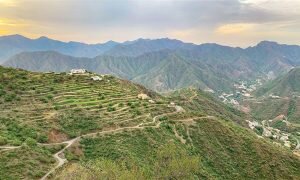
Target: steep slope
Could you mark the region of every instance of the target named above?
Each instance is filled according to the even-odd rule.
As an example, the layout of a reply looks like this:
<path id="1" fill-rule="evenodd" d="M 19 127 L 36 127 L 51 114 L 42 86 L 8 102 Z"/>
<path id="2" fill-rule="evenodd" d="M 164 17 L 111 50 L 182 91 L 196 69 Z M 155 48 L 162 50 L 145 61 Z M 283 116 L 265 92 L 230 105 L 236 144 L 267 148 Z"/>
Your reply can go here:
<path id="1" fill-rule="evenodd" d="M 87 67 L 88 63 L 88 62 L 92 60 L 88 58 L 78 58 L 61 54 L 57 52 L 53 51 L 43 51 L 39 52 L 24 52 L 14 56 L 11 61 L 8 62 L 10 63 L 4 63 L 8 66 L 14 67 L 16 68 L 20 68 L 32 71 L 47 72 L 53 71 L 56 72 L 63 72 L 68 71 L 74 68 L 79 68 L 79 67 L 83 68 Z"/>
<path id="2" fill-rule="evenodd" d="M 285 72 L 292 68 L 292 67 L 300 65 L 300 47 L 298 46 L 279 44 L 275 42 L 266 41 L 262 41 L 256 46 L 245 49 L 246 53 L 250 58 L 254 66 L 262 72 L 266 73 L 271 71 L 278 75 L 279 74 L 283 72 Z"/>
<path id="3" fill-rule="evenodd" d="M 253 110 L 253 114 L 260 119 L 273 119 L 281 115 L 284 115 L 288 121 L 300 124 L 300 96 L 299 98 L 300 92 L 300 68 L 295 68 L 283 75 L 269 82 L 256 91 L 257 99 L 263 103 L 254 105 L 256 104 L 251 105 Z"/>
<path id="4" fill-rule="evenodd" d="M 0 65 L 5 61 L 12 56 L 25 51 L 55 51 L 69 55 L 80 57 L 94 57 L 101 54 L 106 51 L 118 44 L 118 43 L 112 41 L 102 44 L 96 44 L 90 45 L 82 43 L 76 42 L 68 42 L 68 43 L 50 39 L 46 37 L 41 37 L 37 39 L 30 39 L 20 35 L 13 35 L 9 36 L 4 36 L 0 37 Z"/>
<path id="5" fill-rule="evenodd" d="M 7 62 L 4 65 L 6 66 L 25 69 L 33 71 L 46 72 L 50 71 L 59 72 L 66 72 L 73 68 L 84 68 L 90 71 L 99 73 L 115 75 L 119 77 L 128 79 L 141 84 L 153 90 L 163 92 L 182 88 L 192 86 L 203 89 L 208 88 L 216 90 L 222 90 L 229 91 L 232 87 L 234 79 L 229 76 L 224 74 L 211 66 L 189 57 L 185 57 L 175 51 L 167 50 L 162 50 L 162 51 L 147 53 L 137 57 L 125 57 L 103 56 L 98 56 L 92 59 L 86 58 L 78 58 L 67 56 L 54 52 L 28 52 L 19 54 L 13 57 Z"/>
<path id="6" fill-rule="evenodd" d="M 283 45 L 272 42 L 265 41 L 260 43 L 256 46 L 244 49 L 240 48 L 235 48 L 213 44 L 207 44 L 197 45 L 184 43 L 180 41 L 167 39 L 147 40 L 141 39 L 134 41 L 120 44 L 108 50 L 102 55 L 92 58 L 87 59 L 83 58 L 74 58 L 62 55 L 58 56 L 57 54 L 52 57 L 51 52 L 43 52 L 47 55 L 42 55 L 42 52 L 36 53 L 29 52 L 18 54 L 5 63 L 6 66 L 15 67 L 37 71 L 49 71 L 60 72 L 69 70 L 75 67 L 84 68 L 94 72 L 111 74 L 140 83 L 154 90 L 163 92 L 192 86 L 203 89 L 208 88 L 218 92 L 225 92 L 229 93 L 233 88 L 234 83 L 240 81 L 253 81 L 258 78 L 265 79 L 277 76 L 288 71 L 299 64 L 300 54 L 300 46 Z"/>
<path id="7" fill-rule="evenodd" d="M 195 44 L 189 43 L 185 43 L 181 41 L 173 39 L 163 38 L 161 39 L 156 39 L 152 40 L 148 39 L 140 39 L 133 41 L 129 41 L 118 45 L 105 52 L 105 55 L 114 56 L 134 56 L 134 57 L 150 52 L 163 50 L 167 49 L 171 50 L 178 49 L 189 49 L 195 46 Z"/>
<path id="8" fill-rule="evenodd" d="M 250 107 L 252 116 L 261 121 L 268 121 L 268 125 L 269 125 L 284 132 L 293 133 L 289 136 L 299 138 L 296 134 L 300 132 L 300 83 L 300 68 L 294 68 L 287 73 L 280 76 L 274 80 L 270 81 L 264 85 L 255 92 L 255 99 L 245 100 L 243 103 Z"/>
<path id="9" fill-rule="evenodd" d="M 300 177 L 299 171 L 300 161 L 286 149 L 279 148 L 267 141 L 257 137 L 253 132 L 240 126 L 234 122 L 243 123 L 244 114 L 229 108 L 208 95 L 200 91 L 190 90 L 179 92 L 169 97 L 162 97 L 138 85 L 106 75 L 99 81 L 90 80 L 94 74 L 67 75 L 50 73 L 42 74 L 0 67 L 0 79 L 1 85 L 0 102 L 1 110 L 0 117 L 0 179 L 26 179 L 51 178 L 72 179 L 78 177 L 85 177 L 102 178 L 113 174 L 126 179 L 169 178 L 185 179 L 190 177 L 222 179 L 296 179 Z M 138 99 L 140 93 L 147 95 L 149 99 Z"/>
<path id="10" fill-rule="evenodd" d="M 279 96 L 284 96 L 299 95 L 300 91 L 300 68 L 293 68 L 293 69 L 288 72 L 288 73 L 278 77 L 278 78 L 272 81 L 271 81 L 262 87 L 258 90 L 257 90 L 256 94 L 259 96 L 273 94 Z"/>
<path id="11" fill-rule="evenodd" d="M 135 77 L 132 81 L 140 83 L 147 87 L 159 92 L 165 92 L 183 88 L 192 86 L 203 89 L 209 89 L 229 91 L 233 83 L 231 79 L 214 72 L 212 68 L 205 64 L 200 62 L 190 61 L 183 58 L 175 54 L 172 54 L 167 57 L 161 61 L 161 63 L 153 68 L 148 72 L 139 76 Z"/>

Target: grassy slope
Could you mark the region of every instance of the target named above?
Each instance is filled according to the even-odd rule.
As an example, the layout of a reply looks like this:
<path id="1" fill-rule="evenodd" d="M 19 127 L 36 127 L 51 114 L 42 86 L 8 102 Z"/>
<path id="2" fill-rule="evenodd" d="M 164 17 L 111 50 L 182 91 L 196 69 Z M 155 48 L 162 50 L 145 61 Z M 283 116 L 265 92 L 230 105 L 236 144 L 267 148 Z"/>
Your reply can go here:
<path id="1" fill-rule="evenodd" d="M 31 73 L 24 71 L 0 67 L 0 78 L 1 86 L 0 107 L 1 111 L 0 118 L 0 145 L 26 146 L 26 141 L 31 140 L 41 143 L 47 143 L 60 142 L 76 136 L 90 132 L 136 125 L 142 122 L 152 121 L 152 116 L 163 113 L 173 111 L 173 109 L 167 107 L 165 101 L 155 94 L 138 85 L 123 81 L 107 75 L 102 82 L 93 82 L 89 76 L 72 76 L 60 74 L 51 74 Z M 39 163 L 38 157 L 48 158 L 49 154 L 38 153 L 44 146 L 37 146 L 32 153 L 31 160 L 25 158 L 23 163 L 16 159 L 13 166 L 4 166 L 10 161 L 11 151 L 0 152 L 3 158 L 2 165 L 0 169 L 0 179 L 4 178 L 7 172 L 16 172 L 9 175 L 12 177 L 26 177 L 28 173 L 25 164 L 32 162 Z M 154 104 L 150 103 L 146 100 L 142 101 L 137 98 L 137 95 L 143 92 L 151 96 L 157 102 Z M 44 173 L 38 173 L 38 167 L 31 172 L 39 177 Z M 13 171 L 13 167 L 18 167 L 18 171 Z M 45 168 L 49 170 L 50 164 Z"/>
<path id="2" fill-rule="evenodd" d="M 289 96 L 292 94 L 296 94 L 296 95 L 300 93 L 300 68 L 294 68 L 286 74 L 283 75 L 268 83 L 256 91 L 256 95 L 258 96 L 267 95 L 273 93 L 274 95 L 283 96 Z"/>
<path id="3" fill-rule="evenodd" d="M 171 142 L 175 144 L 172 149 L 183 149 L 189 157 L 200 157 L 199 168 L 189 172 L 201 178 L 237 178 L 241 179 L 266 178 L 296 178 L 300 176 L 297 170 L 300 166 L 300 161 L 286 150 L 276 148 L 269 143 L 256 137 L 252 132 L 239 126 L 230 120 L 243 124 L 244 115 L 215 101 L 215 99 L 204 93 L 192 90 L 184 91 L 174 95 L 170 99 L 161 97 L 137 85 L 108 76 L 102 82 L 95 82 L 90 80 L 89 76 L 71 76 L 60 74 L 41 74 L 4 68 L 0 68 L 0 75 L 2 94 L 0 98 L 1 106 L 0 136 L 3 144 L 12 145 L 22 145 L 20 149 L 1 152 L 0 179 L 21 178 L 35 179 L 45 174 L 46 170 L 53 166 L 54 160 L 50 158 L 50 154 L 54 154 L 60 147 L 50 147 L 46 150 L 44 146 L 35 144 L 35 142 L 59 142 L 83 134 L 121 127 L 131 127 L 143 122 L 150 122 L 155 115 L 174 112 L 174 108 L 168 108 L 169 101 L 174 101 L 180 104 L 187 112 L 169 115 L 161 119 L 162 123 L 159 129 L 149 128 L 122 132 L 113 134 L 99 135 L 93 138 L 89 137 L 82 138 L 80 142 L 68 149 L 65 155 L 72 163 L 79 164 L 89 162 L 93 163 L 96 159 L 112 160 L 125 163 L 125 168 L 130 170 L 134 167 L 138 167 L 137 171 L 141 171 L 144 177 L 153 177 L 168 170 L 162 169 L 160 173 L 154 171 L 159 153 L 157 149 Z M 153 104 L 136 98 L 137 94 L 142 92 L 149 94 L 157 102 Z M 68 164 L 57 176 L 58 178 L 70 169 Z M 182 166 L 181 162 L 176 162 L 173 171 Z M 178 122 L 181 120 L 188 120 L 185 122 Z M 187 142 L 181 144 L 182 139 Z M 38 164 L 40 168 L 33 168 Z M 167 173 L 168 177 L 173 173 Z M 19 155 L 17 160 L 15 154 Z"/>
<path id="4" fill-rule="evenodd" d="M 299 86 L 300 88 L 300 68 L 294 68 L 288 73 L 275 79 L 276 80 L 271 81 L 256 91 L 256 95 L 261 103 L 248 102 L 252 110 L 252 113 L 255 118 L 259 120 L 266 120 L 273 119 L 280 115 L 285 115 L 290 122 L 299 124 L 300 114 L 300 99 L 299 95 L 300 91 Z M 280 97 L 282 98 L 272 98 L 267 95 L 272 94 Z M 266 96 L 262 99 L 261 96 Z"/>
<path id="5" fill-rule="evenodd" d="M 178 100 L 187 111 L 183 113 L 168 116 L 159 129 L 147 129 L 144 131 L 133 131 L 109 135 L 83 139 L 81 142 L 81 147 L 84 153 L 79 155 L 75 147 L 68 152 L 69 158 L 75 163 L 69 166 L 55 176 L 58 180 L 65 176 L 73 180 L 72 176 L 79 169 L 83 167 L 88 168 L 87 163 L 98 159 L 111 160 L 116 162 L 129 164 L 128 168 L 137 167 L 145 179 L 156 177 L 155 165 L 159 148 L 166 146 L 171 142 L 175 142 L 175 146 L 179 149 L 184 148 L 189 156 L 198 156 L 200 160 L 199 170 L 194 175 L 204 179 L 291 179 L 300 177 L 300 173 L 297 171 L 300 165 L 300 161 L 284 149 L 275 147 L 269 142 L 259 138 L 251 131 L 241 127 L 229 120 L 229 116 L 237 121 L 245 115 L 229 111 L 226 107 L 218 102 L 214 102 L 212 98 L 205 93 L 189 90 L 180 93 L 180 98 L 176 93 L 172 99 Z M 205 118 L 207 115 L 216 117 L 218 118 Z M 180 138 L 174 134 L 175 129 L 178 134 Z M 103 170 L 100 166 L 97 171 Z M 178 122 L 181 120 L 188 120 L 184 122 Z M 181 138 L 187 142 L 182 143 Z M 195 92 L 198 96 L 193 96 Z M 192 117 L 193 121 L 189 121 Z M 78 168 L 78 160 L 80 161 Z"/>

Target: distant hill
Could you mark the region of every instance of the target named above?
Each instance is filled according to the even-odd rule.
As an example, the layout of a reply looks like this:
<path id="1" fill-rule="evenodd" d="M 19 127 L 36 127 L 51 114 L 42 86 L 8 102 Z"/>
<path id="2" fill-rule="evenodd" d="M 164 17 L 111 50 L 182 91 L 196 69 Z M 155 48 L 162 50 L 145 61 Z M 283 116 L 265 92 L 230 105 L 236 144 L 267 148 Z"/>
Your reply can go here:
<path id="1" fill-rule="evenodd" d="M 56 51 L 65 54 L 80 57 L 94 57 L 104 52 L 118 44 L 118 43 L 112 41 L 102 44 L 87 44 L 76 42 L 63 42 L 55 40 L 50 39 L 46 37 L 42 37 L 35 39 L 30 39 L 20 35 L 12 35 L 8 36 L 0 36 L 0 64 L 2 63 L 12 56 L 25 51 Z"/>
<path id="2" fill-rule="evenodd" d="M 104 53 L 105 55 L 116 56 L 138 56 L 148 52 L 159 51 L 164 49 L 168 50 L 181 49 L 188 49 L 192 48 L 196 45 L 195 44 L 189 43 L 185 43 L 181 41 L 173 39 L 164 38 L 160 39 L 156 39 L 152 40 L 148 39 L 140 39 L 133 41 L 128 41 L 122 44 L 119 44 Z"/>
<path id="3" fill-rule="evenodd" d="M 259 120 L 263 120 L 284 119 L 288 120 L 288 124 L 289 128 L 288 131 L 300 131 L 300 68 L 294 68 L 287 73 L 281 75 L 277 78 L 267 83 L 261 87 L 254 93 L 256 100 L 252 100 L 245 102 L 250 106 L 252 115 Z"/>
<path id="4" fill-rule="evenodd" d="M 109 41 L 105 43 L 100 44 L 88 44 L 77 42 L 64 42 L 55 40 L 45 37 L 41 37 L 36 39 L 32 39 L 19 35 L 11 35 L 9 36 L 0 36 L 0 64 L 2 63 L 12 56 L 25 51 L 29 52 L 36 51 L 56 51 L 60 53 L 77 57 L 89 57 L 91 58 L 103 54 L 111 56 L 137 56 L 147 52 L 158 51 L 164 49 L 169 49 L 186 48 L 191 47 L 194 45 L 189 43 L 184 43 L 178 40 L 164 39 L 151 40 L 147 39 L 140 39 L 133 41 L 127 41 L 123 43 L 118 43 L 113 41 Z"/>
<path id="5" fill-rule="evenodd" d="M 142 84 L 151 89 L 156 91 L 163 92 L 182 88 L 192 86 L 204 89 L 208 88 L 216 90 L 231 90 L 233 83 L 233 78 L 226 74 L 219 72 L 207 64 L 205 63 L 195 61 L 193 58 L 185 57 L 171 50 L 165 50 L 161 51 L 153 52 L 134 57 L 130 57 L 124 56 L 120 57 L 110 56 L 98 56 L 94 58 L 79 58 L 68 56 L 55 52 L 24 52 L 13 57 L 3 65 L 12 67 L 26 69 L 31 71 L 46 72 L 52 71 L 57 72 L 65 72 L 75 68 L 84 68 L 90 71 L 105 74 L 110 74 Z"/>
<path id="6" fill-rule="evenodd" d="M 222 91 L 230 92 L 233 88 L 233 84 L 237 81 L 246 80 L 253 80 L 257 78 L 266 78 L 268 74 L 273 74 L 275 77 L 283 73 L 287 72 L 294 67 L 300 65 L 300 46 L 284 45 L 268 41 L 262 41 L 258 45 L 244 49 L 218 45 L 219 44 L 206 44 L 196 45 L 166 38 L 157 40 L 142 39 L 116 44 L 105 50 L 102 49 L 100 55 L 93 58 L 80 58 L 63 55 L 63 53 L 49 52 L 25 52 L 14 56 L 4 63 L 5 66 L 16 67 L 29 70 L 42 72 L 49 71 L 60 72 L 69 70 L 73 68 L 84 68 L 90 71 L 100 73 L 111 74 L 140 83 L 149 88 L 156 91 L 163 92 L 170 91 L 191 86 L 203 89 L 210 89 L 221 92 Z"/>
<path id="7" fill-rule="evenodd" d="M 259 89 L 258 89 L 256 93 L 258 96 L 274 94 L 273 95 L 284 97 L 285 96 L 291 96 L 295 94 L 300 95 L 300 67 L 297 68 L 294 68 L 288 72 L 288 73 L 281 76 L 280 76 L 274 80 L 269 82 Z"/>

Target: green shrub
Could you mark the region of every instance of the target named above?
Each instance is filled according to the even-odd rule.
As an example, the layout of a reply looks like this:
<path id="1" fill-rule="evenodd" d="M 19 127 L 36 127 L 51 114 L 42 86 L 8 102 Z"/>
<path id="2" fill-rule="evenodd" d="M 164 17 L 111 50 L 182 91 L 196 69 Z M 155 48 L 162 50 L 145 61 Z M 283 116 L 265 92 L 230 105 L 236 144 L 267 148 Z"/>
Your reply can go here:
<path id="1" fill-rule="evenodd" d="M 40 98 L 40 102 L 41 101 L 44 103 L 48 103 L 48 100 L 45 98 Z"/>
<path id="2" fill-rule="evenodd" d="M 102 96 L 101 95 L 99 99 L 101 100 L 104 100 L 105 98 L 105 96 L 103 95 Z"/>
<path id="3" fill-rule="evenodd" d="M 20 140 L 16 139 L 10 142 L 10 143 L 15 146 L 18 146 L 22 144 L 22 142 Z"/>
<path id="4" fill-rule="evenodd" d="M 135 110 L 134 113 L 136 115 L 141 115 L 142 114 L 139 110 Z"/>
<path id="5" fill-rule="evenodd" d="M 117 109 L 114 107 L 108 107 L 107 110 L 109 112 L 115 111 Z"/>
<path id="6" fill-rule="evenodd" d="M 168 120 L 168 117 L 164 116 L 162 117 L 161 118 L 160 116 L 159 121 L 164 121 Z"/>
<path id="7" fill-rule="evenodd" d="M 47 99 L 52 100 L 53 98 L 53 96 L 51 95 L 47 95 Z"/>
<path id="8" fill-rule="evenodd" d="M 59 106 L 54 106 L 54 110 L 59 110 Z"/>
<path id="9" fill-rule="evenodd" d="M 45 135 L 42 135 L 38 136 L 38 142 L 41 143 L 46 143 L 48 141 L 48 137 Z"/>
<path id="10" fill-rule="evenodd" d="M 259 126 L 256 126 L 255 129 L 257 134 L 262 135 L 263 133 L 263 128 Z"/>
<path id="11" fill-rule="evenodd" d="M 31 138 L 27 138 L 25 141 L 25 142 L 28 146 L 32 147 L 37 145 L 37 141 L 35 139 Z"/>
<path id="12" fill-rule="evenodd" d="M 5 95 L 6 93 L 4 90 L 0 89 L 0 97 Z"/>
<path id="13" fill-rule="evenodd" d="M 7 144 L 7 139 L 4 137 L 0 136 L 0 146 L 3 145 Z"/>
<path id="14" fill-rule="evenodd" d="M 4 99 L 6 102 L 10 102 L 14 100 L 15 100 L 16 96 L 15 94 L 9 94 L 7 95 L 6 95 Z"/>

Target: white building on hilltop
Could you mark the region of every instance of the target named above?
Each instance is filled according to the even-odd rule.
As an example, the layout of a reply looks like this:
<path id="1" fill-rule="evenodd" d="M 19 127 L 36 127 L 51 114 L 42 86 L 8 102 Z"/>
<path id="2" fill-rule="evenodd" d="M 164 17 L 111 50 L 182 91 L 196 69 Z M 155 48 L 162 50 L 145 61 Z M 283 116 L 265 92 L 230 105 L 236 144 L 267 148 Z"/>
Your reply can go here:
<path id="1" fill-rule="evenodd" d="M 97 76 L 92 76 L 91 79 L 95 81 L 101 81 L 103 79 L 101 77 Z"/>
<path id="2" fill-rule="evenodd" d="M 83 69 L 71 69 L 70 74 L 83 74 L 87 72 L 87 70 Z"/>

